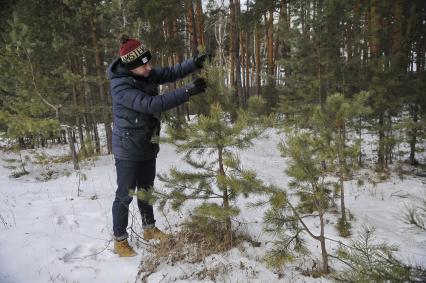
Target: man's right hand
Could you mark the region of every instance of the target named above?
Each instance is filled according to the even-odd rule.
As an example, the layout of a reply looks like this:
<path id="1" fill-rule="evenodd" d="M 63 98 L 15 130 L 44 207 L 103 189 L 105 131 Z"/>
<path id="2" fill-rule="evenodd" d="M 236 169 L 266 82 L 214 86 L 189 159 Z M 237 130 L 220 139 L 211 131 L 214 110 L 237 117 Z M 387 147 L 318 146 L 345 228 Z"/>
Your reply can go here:
<path id="1" fill-rule="evenodd" d="M 201 78 L 197 78 L 190 83 L 186 85 L 186 92 L 191 96 L 199 94 L 205 91 L 207 87 L 207 83 L 206 83 L 205 79 Z"/>

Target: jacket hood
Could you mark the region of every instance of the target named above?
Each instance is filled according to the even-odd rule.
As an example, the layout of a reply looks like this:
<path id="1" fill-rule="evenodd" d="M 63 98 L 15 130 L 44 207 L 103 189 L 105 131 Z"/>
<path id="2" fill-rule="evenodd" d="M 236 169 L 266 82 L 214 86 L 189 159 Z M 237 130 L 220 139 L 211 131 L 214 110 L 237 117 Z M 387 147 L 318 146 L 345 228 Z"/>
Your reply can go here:
<path id="1" fill-rule="evenodd" d="M 109 65 L 108 70 L 108 76 L 110 80 L 114 79 L 115 78 L 132 76 L 132 73 L 123 67 L 120 63 L 121 62 L 120 58 L 117 58 Z"/>

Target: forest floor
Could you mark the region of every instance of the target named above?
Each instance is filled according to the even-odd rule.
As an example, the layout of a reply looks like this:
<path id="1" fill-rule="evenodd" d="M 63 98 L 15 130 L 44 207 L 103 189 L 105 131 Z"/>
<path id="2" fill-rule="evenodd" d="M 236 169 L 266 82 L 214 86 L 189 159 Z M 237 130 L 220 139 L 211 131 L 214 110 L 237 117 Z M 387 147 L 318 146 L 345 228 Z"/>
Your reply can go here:
<path id="1" fill-rule="evenodd" d="M 329 278 L 313 278 L 302 275 L 302 270 L 309 270 L 320 256 L 320 249 L 317 243 L 306 237 L 307 244 L 311 254 L 302 257 L 280 270 L 269 269 L 264 260 L 267 251 L 271 249 L 274 236 L 263 231 L 262 219 L 265 208 L 251 208 L 246 205 L 256 199 L 237 199 L 237 205 L 242 209 L 236 227 L 261 244 L 255 246 L 246 242 L 225 253 L 211 255 L 199 263 L 180 262 L 160 264 L 153 273 L 145 274 L 139 272 L 149 254 L 146 243 L 139 242 L 134 232 L 130 241 L 136 248 L 138 255 L 132 258 L 120 258 L 113 253 L 111 207 L 115 192 L 116 173 L 112 154 L 84 161 L 80 173 L 74 171 L 70 162 L 56 162 L 46 161 L 42 164 L 35 164 L 36 160 L 42 161 L 41 155 L 51 160 L 67 154 L 67 145 L 33 151 L 27 150 L 21 154 L 28 157 L 27 171 L 31 173 L 17 178 L 10 177 L 12 170 L 4 167 L 11 164 L 3 159 L 17 159 L 17 154 L 1 150 L 0 169 L 0 283 L 73 282 L 139 282 L 143 276 L 147 282 L 203 282 L 330 282 Z M 394 165 L 388 178 L 383 180 L 371 169 L 364 169 L 358 173 L 369 180 L 376 180 L 377 184 L 366 182 L 361 186 L 356 185 L 356 181 L 346 182 L 346 207 L 354 217 L 352 221 L 352 237 L 356 237 L 364 224 L 376 227 L 376 241 L 396 245 L 400 248 L 396 255 L 404 263 L 426 267 L 426 232 L 404 222 L 402 217 L 407 206 L 420 203 L 426 196 L 426 178 L 424 172 L 416 175 L 410 166 L 405 166 L 406 174 L 400 177 Z M 240 153 L 243 166 L 255 170 L 264 181 L 286 188 L 290 178 L 283 173 L 288 161 L 280 156 L 277 146 L 282 136 L 270 130 L 269 137 L 256 140 L 253 147 Z M 168 232 L 177 232 L 183 219 L 187 218 L 194 203 L 188 203 L 180 213 L 170 210 L 160 211 L 154 208 L 158 227 Z M 163 144 L 157 161 L 157 173 L 165 173 L 173 166 L 182 169 L 189 168 L 175 151 L 174 145 Z M 326 235 L 331 238 L 345 242 L 351 240 L 339 237 L 334 225 L 339 215 L 329 213 Z M 140 222 L 135 201 L 131 204 L 133 229 L 137 233 L 141 231 Z M 331 254 L 337 250 L 336 242 L 327 242 L 327 249 Z M 312 230 L 318 231 L 318 220 L 312 219 L 307 221 Z M 363 149 L 369 156 L 373 156 L 372 149 L 367 143 Z M 155 186 L 162 187 L 162 183 L 157 180 Z M 339 266 L 334 261 L 331 266 Z"/>

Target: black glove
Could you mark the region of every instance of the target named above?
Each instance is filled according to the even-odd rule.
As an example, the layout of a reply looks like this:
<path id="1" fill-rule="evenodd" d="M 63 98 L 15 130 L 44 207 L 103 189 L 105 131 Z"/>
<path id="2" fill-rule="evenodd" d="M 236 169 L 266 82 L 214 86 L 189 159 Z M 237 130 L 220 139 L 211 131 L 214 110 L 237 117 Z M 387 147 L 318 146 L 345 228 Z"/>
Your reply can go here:
<path id="1" fill-rule="evenodd" d="M 186 85 L 186 91 L 189 95 L 190 96 L 196 95 L 200 93 L 204 92 L 207 87 L 207 83 L 206 83 L 205 79 L 201 78 L 197 78 L 190 83 Z"/>
<path id="2" fill-rule="evenodd" d="M 211 54 L 207 53 L 203 53 L 203 54 L 196 55 L 194 58 L 195 65 L 199 68 L 202 68 L 204 63 L 207 58 L 208 58 L 210 62 L 211 60 Z"/>

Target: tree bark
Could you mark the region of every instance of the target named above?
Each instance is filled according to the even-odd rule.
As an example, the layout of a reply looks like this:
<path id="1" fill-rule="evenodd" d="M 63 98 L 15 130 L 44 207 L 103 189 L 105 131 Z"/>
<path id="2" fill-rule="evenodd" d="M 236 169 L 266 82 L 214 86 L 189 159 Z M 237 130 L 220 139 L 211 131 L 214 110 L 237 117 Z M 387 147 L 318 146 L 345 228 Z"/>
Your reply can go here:
<path id="1" fill-rule="evenodd" d="M 91 111 L 90 90 L 90 87 L 88 81 L 87 75 L 86 58 L 84 54 L 83 53 L 82 60 L 82 72 L 83 82 L 84 104 L 84 118 L 83 116 L 86 133 L 86 138 L 89 139 L 91 144 L 93 144 L 93 142 L 91 130 L 93 127 L 92 119 L 91 119 L 93 115 Z M 93 154 L 93 152 L 86 151 L 89 153 L 87 154 Z M 91 149 L 93 149 L 93 146 L 91 146 Z"/>
<path id="2" fill-rule="evenodd" d="M 240 4 L 239 0 L 230 0 L 231 26 L 231 39 L 232 37 L 231 46 L 231 80 L 233 82 L 235 97 L 237 105 L 240 105 L 242 102 L 242 97 L 241 74 L 240 47 L 240 30 L 238 22 L 239 22 L 240 8 Z"/>
<path id="3" fill-rule="evenodd" d="M 344 175 L 345 161 L 342 155 L 345 148 L 345 142 L 344 125 L 342 125 L 342 126 L 338 128 L 338 148 L 337 152 L 338 156 L 339 174 L 340 193 L 341 209 L 341 223 L 345 228 L 347 224 L 346 212 L 345 203 L 344 177 Z"/>
<path id="4" fill-rule="evenodd" d="M 229 46 L 230 66 L 230 82 L 231 86 L 235 88 L 236 87 L 235 76 L 235 53 L 236 37 L 235 32 L 236 34 L 236 29 L 235 25 L 236 25 L 235 5 L 234 0 L 230 0 L 229 8 L 230 10 L 230 42 Z"/>
<path id="5" fill-rule="evenodd" d="M 370 31 L 369 46 L 371 57 L 371 66 L 373 73 L 377 73 L 381 71 L 378 60 L 380 55 L 379 52 L 380 47 L 379 42 L 378 34 L 380 21 L 378 11 L 378 7 L 377 0 L 371 0 L 369 10 L 370 11 L 369 16 L 370 16 L 369 25 Z M 379 113 L 378 130 L 379 134 L 378 157 L 378 168 L 381 172 L 385 167 L 385 156 L 386 152 L 385 147 L 385 133 L 384 120 L 385 116 L 384 101 L 380 101 L 377 109 Z"/>
<path id="6" fill-rule="evenodd" d="M 197 54 L 198 43 L 198 39 L 195 21 L 194 14 L 193 4 L 192 1 L 187 1 L 187 9 L 186 19 L 187 27 L 187 31 L 189 35 L 191 49 L 192 53 L 191 55 L 193 55 Z"/>
<path id="7" fill-rule="evenodd" d="M 242 97 L 241 101 L 244 106 L 246 105 L 246 86 L 247 82 L 245 72 L 246 74 L 246 70 L 247 58 L 245 44 L 246 46 L 245 39 L 245 32 L 243 31 L 241 31 L 240 36 L 241 39 L 240 44 L 241 56 L 240 54 L 241 60 L 241 68 L 242 82 L 241 80 L 242 88 Z"/>
<path id="8" fill-rule="evenodd" d="M 74 170 L 78 170 L 80 169 L 79 165 L 78 158 L 75 147 L 74 140 L 72 137 L 72 128 L 68 126 L 67 128 L 66 126 L 66 130 L 68 137 L 70 150 L 72 158 Z"/>
<path id="9" fill-rule="evenodd" d="M 94 142 L 95 140 L 95 150 L 97 154 L 101 154 L 101 150 L 100 143 L 99 133 L 96 119 L 94 119 L 93 122 Z"/>
<path id="10" fill-rule="evenodd" d="M 250 58 L 251 58 L 250 54 L 249 41 L 249 36 L 247 30 L 245 33 L 245 79 L 245 104 L 247 104 L 248 99 L 250 95 L 250 78 L 251 66 L 251 62 Z"/>
<path id="11" fill-rule="evenodd" d="M 267 54 L 268 76 L 268 84 L 273 86 L 275 84 L 274 71 L 275 67 L 274 62 L 274 54 L 273 27 L 273 19 L 274 9 L 273 7 L 269 9 L 267 20 L 267 26 L 266 24 L 267 30 Z"/>
<path id="12" fill-rule="evenodd" d="M 419 164 L 415 158 L 416 147 L 417 139 L 417 128 L 416 128 L 418 121 L 418 108 L 417 104 L 413 104 L 411 107 L 411 110 L 412 120 L 414 124 L 414 126 L 410 131 L 410 164 L 415 166 Z"/>
<path id="13" fill-rule="evenodd" d="M 255 35 L 254 39 L 255 43 L 255 58 L 256 76 L 256 80 L 255 78 L 256 84 L 256 92 L 258 96 L 260 95 L 261 83 L 261 70 L 260 45 L 259 24 L 256 24 L 255 31 Z"/>
<path id="14" fill-rule="evenodd" d="M 197 31 L 198 39 L 198 44 L 202 46 L 205 46 L 204 31 L 204 23 L 202 5 L 201 0 L 196 0 L 195 5 L 195 15 L 196 15 L 195 19 Z"/>
<path id="15" fill-rule="evenodd" d="M 98 89 L 99 93 L 100 104 L 103 109 L 101 110 L 102 114 L 102 119 L 104 124 L 107 142 L 107 153 L 110 154 L 112 153 L 112 131 L 111 124 L 109 121 L 108 113 L 107 109 L 108 105 L 107 103 L 108 99 L 104 88 L 104 84 L 105 70 L 102 63 L 102 58 L 98 43 L 97 37 L 97 33 L 95 19 L 95 14 L 91 18 L 91 28 L 92 46 L 94 50 L 95 62 L 97 78 Z"/>
<path id="16" fill-rule="evenodd" d="M 382 171 L 385 167 L 385 149 L 384 140 L 385 136 L 384 129 L 384 112 L 381 108 L 379 111 L 379 120 L 378 124 L 379 136 L 379 141 L 378 158 L 378 162 L 379 170 Z"/>
<path id="17" fill-rule="evenodd" d="M 321 252 L 323 264 L 322 272 L 325 273 L 329 273 L 328 258 L 328 254 L 326 249 L 325 240 L 325 220 L 324 222 L 325 206 L 323 192 L 320 192 L 321 188 L 320 188 L 316 185 L 314 185 L 314 201 L 320 220 L 320 235 L 314 238 L 320 241 L 321 248 Z M 316 194 L 320 194 L 317 197 Z"/>
<path id="18" fill-rule="evenodd" d="M 234 6 L 236 10 L 235 14 L 236 16 L 236 24 L 237 22 L 235 36 L 236 34 L 236 42 L 235 47 L 236 45 L 235 55 L 236 61 L 235 59 L 236 67 L 235 65 L 236 71 L 236 79 L 237 93 L 237 97 L 239 97 L 239 105 L 243 104 L 243 100 L 242 79 L 241 71 L 240 42 L 240 27 L 239 23 L 241 11 L 240 4 L 240 0 L 235 0 L 235 4 Z"/>
<path id="19" fill-rule="evenodd" d="M 320 223 L 320 235 L 319 239 L 321 246 L 321 250 L 323 265 L 323 270 L 322 270 L 325 274 L 329 273 L 328 258 L 328 254 L 326 249 L 325 240 L 325 234 L 324 230 L 325 224 L 323 215 L 323 211 L 319 213 Z"/>
<path id="20" fill-rule="evenodd" d="M 219 171 L 219 175 L 221 176 L 225 176 L 226 174 L 224 169 L 223 158 L 223 150 L 222 148 L 218 148 L 218 153 Z M 229 210 L 229 199 L 228 190 L 226 186 L 225 184 L 225 186 L 221 188 L 223 192 L 223 206 L 225 210 Z M 226 224 L 226 228 L 228 235 L 229 244 L 232 245 L 232 240 L 233 242 L 232 235 L 232 227 L 231 220 L 229 217 L 225 219 Z"/>
<path id="21" fill-rule="evenodd" d="M 371 20 L 370 25 L 370 40 L 369 42 L 370 52 L 373 58 L 377 58 L 379 53 L 379 41 L 378 37 L 379 21 L 378 9 L 377 4 L 377 0 L 371 0 L 370 13 Z"/>

